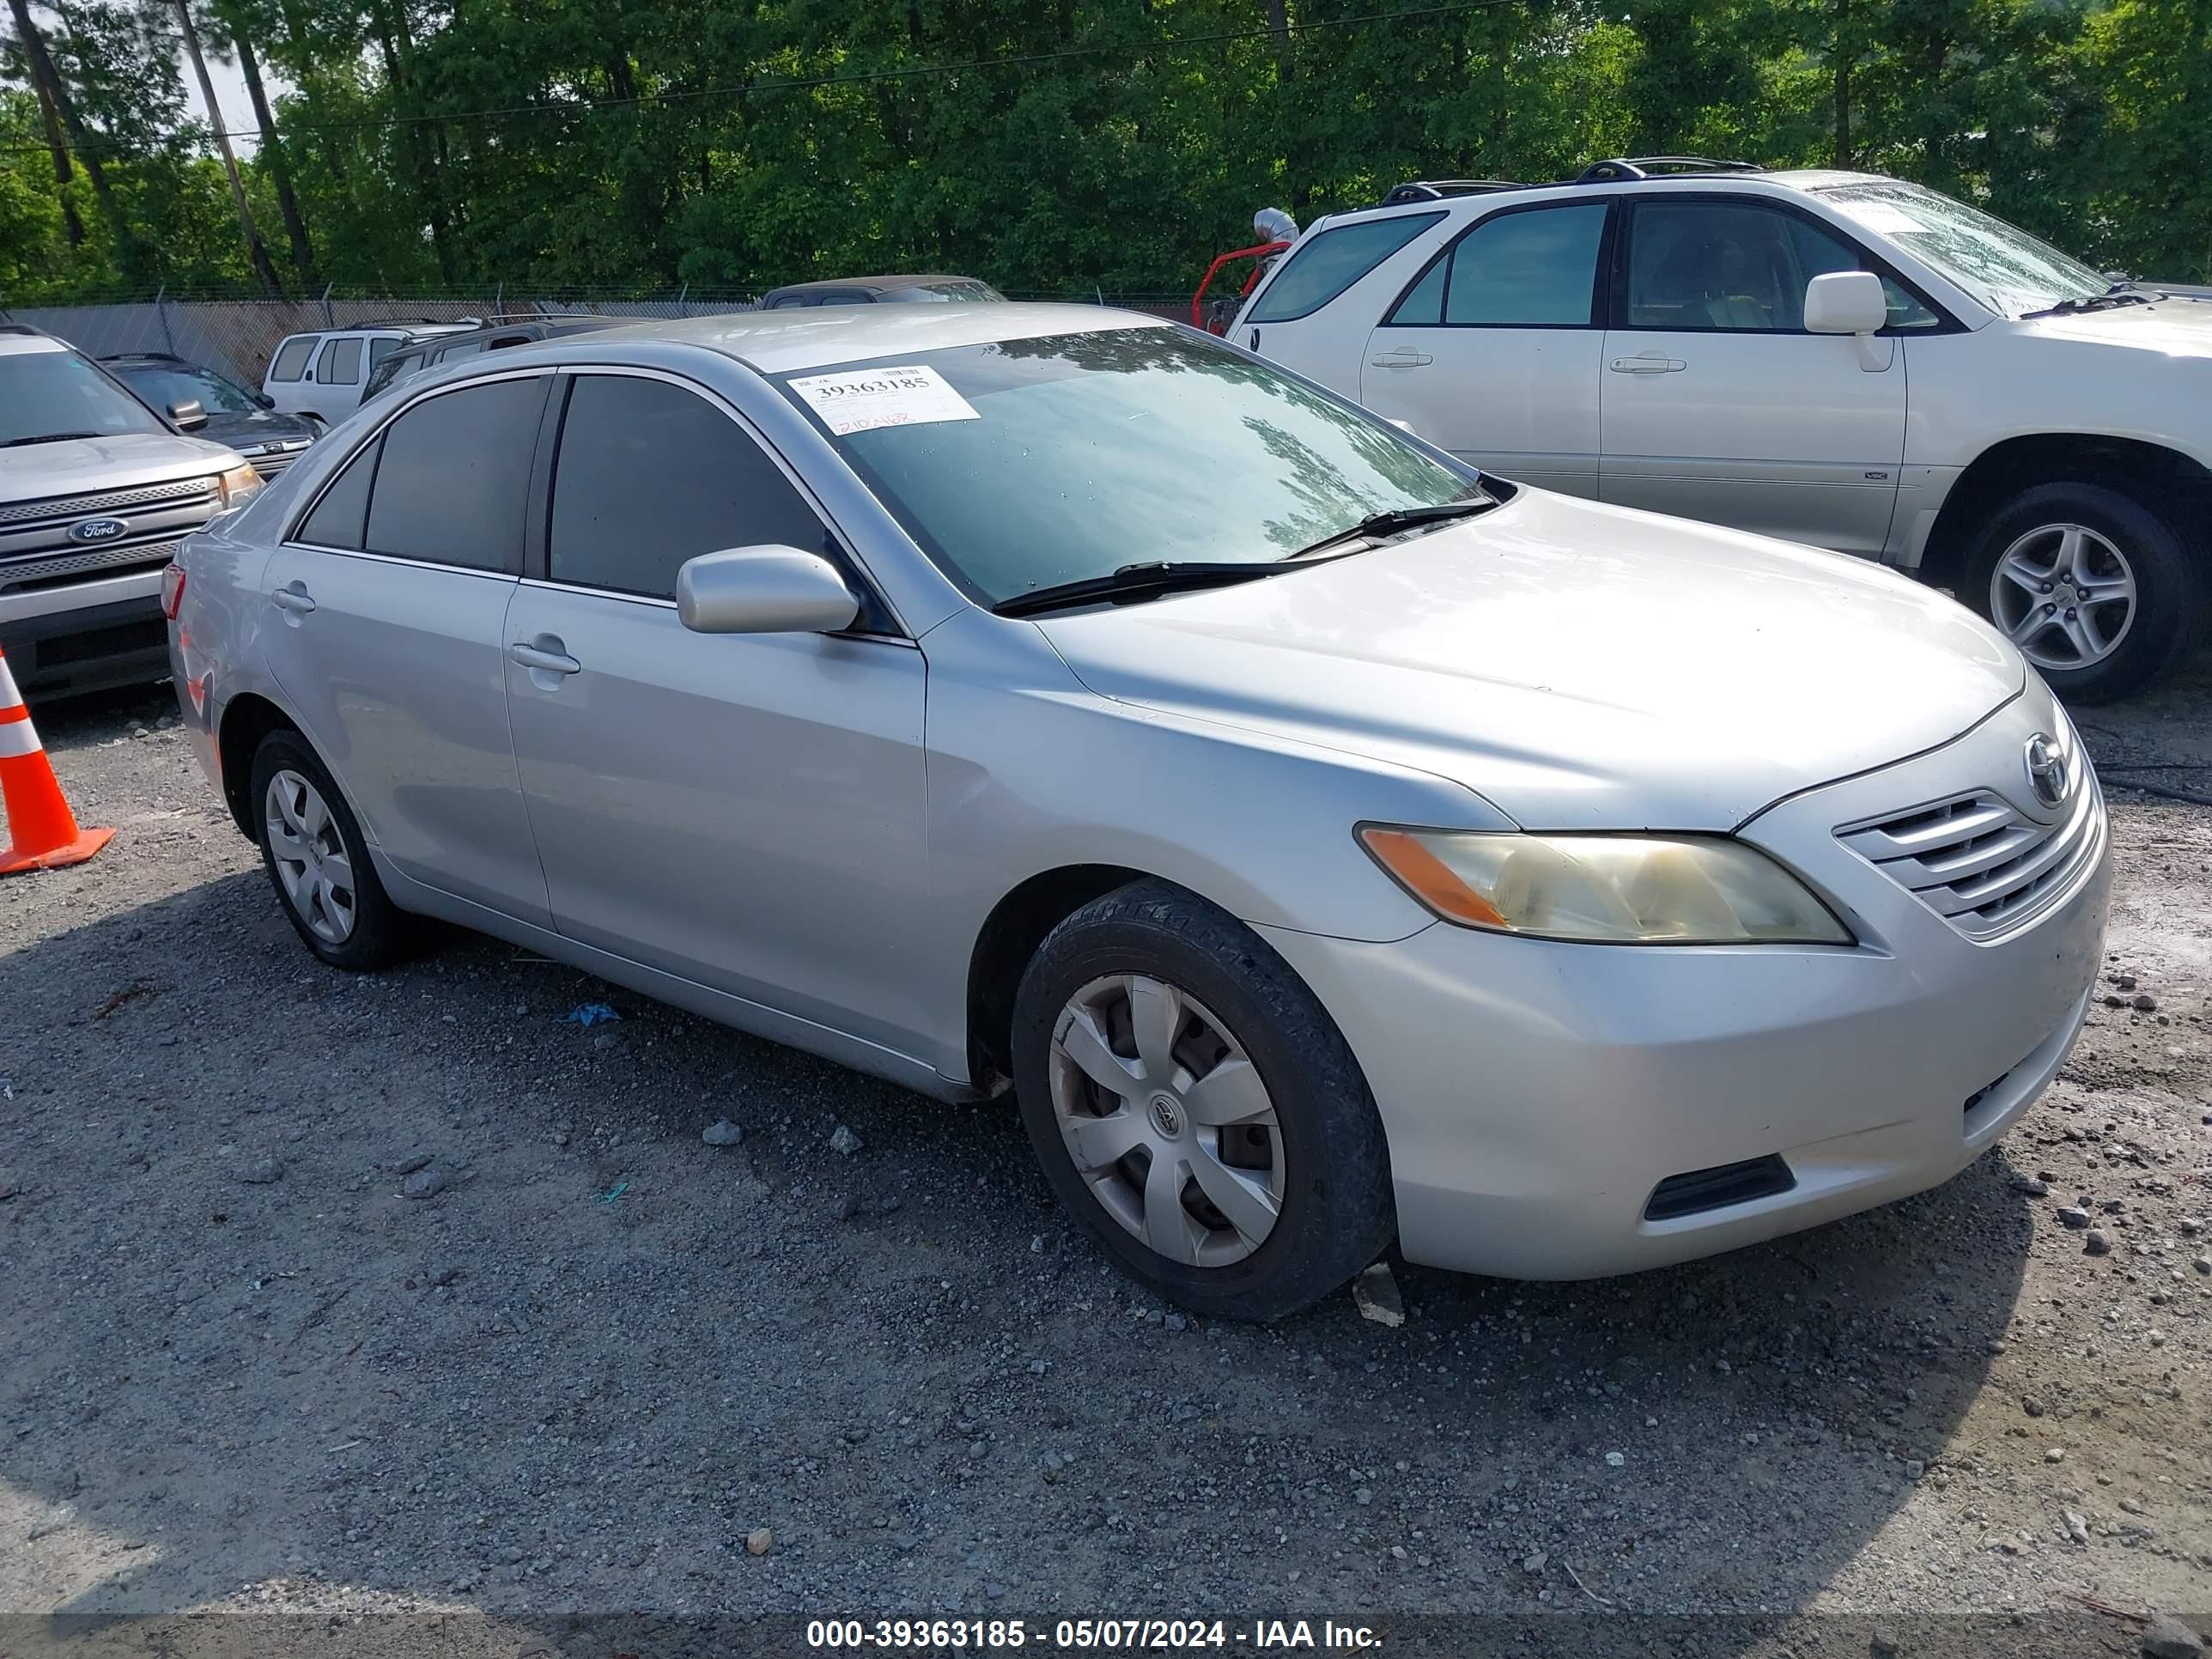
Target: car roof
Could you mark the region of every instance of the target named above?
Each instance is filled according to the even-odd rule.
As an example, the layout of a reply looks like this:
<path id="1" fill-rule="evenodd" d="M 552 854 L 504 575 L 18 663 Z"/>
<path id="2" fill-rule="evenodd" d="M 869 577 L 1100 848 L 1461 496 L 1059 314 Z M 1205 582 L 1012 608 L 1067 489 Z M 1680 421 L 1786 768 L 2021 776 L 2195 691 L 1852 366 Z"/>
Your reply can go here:
<path id="1" fill-rule="evenodd" d="M 1134 327 L 1172 328 L 1179 325 L 1158 317 L 1092 305 L 1018 302 L 988 306 L 860 307 L 738 313 L 682 319 L 658 319 L 592 332 L 586 338 L 545 342 L 571 353 L 587 352 L 604 343 L 659 341 L 696 345 L 723 353 L 768 374 L 932 349 Z M 516 353 L 544 349 L 516 348 Z"/>
<path id="2" fill-rule="evenodd" d="M 1601 196 L 1629 191 L 1711 192 L 1717 190 L 1752 194 L 1808 193 L 1839 185 L 1896 184 L 1901 181 L 1877 173 L 1820 168 L 1770 170 L 1743 163 L 1711 163 L 1638 176 L 1629 172 L 1607 173 L 1606 168 L 1633 167 L 1633 161 L 1595 163 L 1580 176 L 1547 182 L 1414 180 L 1394 188 L 1381 203 L 1333 212 L 1313 220 L 1306 233 L 1374 217 L 1442 213 L 1458 220 L 1482 218 L 1509 204 L 1531 199 L 1570 200 L 1595 192 Z M 1695 158 L 1656 158 L 1674 161 Z"/>
<path id="3" fill-rule="evenodd" d="M 839 279 L 823 279 L 783 285 L 769 291 L 763 298 L 776 295 L 859 289 L 873 293 L 929 283 L 982 283 L 980 278 L 954 274 L 939 273 L 935 274 L 875 275 Z"/>

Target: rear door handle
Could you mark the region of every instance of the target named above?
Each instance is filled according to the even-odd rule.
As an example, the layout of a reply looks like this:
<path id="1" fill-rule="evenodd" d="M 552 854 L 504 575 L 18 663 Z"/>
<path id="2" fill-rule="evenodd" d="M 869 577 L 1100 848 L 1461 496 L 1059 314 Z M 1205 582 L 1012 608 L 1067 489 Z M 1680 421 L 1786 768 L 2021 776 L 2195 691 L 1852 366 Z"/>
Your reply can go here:
<path id="1" fill-rule="evenodd" d="M 1370 360 L 1370 365 L 1380 368 L 1411 368 L 1428 365 L 1433 362 L 1432 356 L 1407 349 L 1397 349 L 1372 356 Z"/>
<path id="2" fill-rule="evenodd" d="M 302 615 L 314 611 L 316 604 L 301 582 L 295 580 L 286 586 L 272 591 L 270 597 L 272 603 L 282 610 Z"/>
<path id="3" fill-rule="evenodd" d="M 1686 361 L 1669 358 L 1655 352 L 1626 358 L 1615 358 L 1609 366 L 1612 372 L 1624 374 L 1662 374 L 1684 371 L 1687 366 Z"/>
<path id="4" fill-rule="evenodd" d="M 583 666 L 578 659 L 558 650 L 546 648 L 518 641 L 509 645 L 507 656 L 517 665 L 534 671 L 563 676 L 576 674 Z"/>

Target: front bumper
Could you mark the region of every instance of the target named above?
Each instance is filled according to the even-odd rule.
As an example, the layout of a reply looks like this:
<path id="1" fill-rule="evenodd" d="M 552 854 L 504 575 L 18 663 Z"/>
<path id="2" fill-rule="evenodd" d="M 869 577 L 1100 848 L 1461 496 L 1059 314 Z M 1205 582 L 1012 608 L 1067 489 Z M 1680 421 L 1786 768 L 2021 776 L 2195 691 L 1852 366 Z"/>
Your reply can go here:
<path id="1" fill-rule="evenodd" d="M 160 680 L 169 672 L 165 629 L 158 599 L 162 572 L 159 569 L 12 597 L 0 603 L 0 645 L 24 694 L 69 695 Z"/>
<path id="2" fill-rule="evenodd" d="M 1370 944 L 1261 929 L 1329 1008 L 1364 1066 L 1389 1139 L 1401 1246 L 1409 1260 L 1459 1270 L 1540 1279 L 1595 1277 L 1690 1259 L 1782 1235 L 1923 1190 L 1949 1178 L 1993 1143 L 2055 1077 L 2084 1020 L 2101 951 L 2112 877 L 2102 803 L 2095 805 L 2094 845 L 2024 926 L 1976 942 L 1836 840 L 1836 828 L 1970 789 L 2013 788 L 2027 735 L 2061 719 L 2039 682 L 2022 698 L 1942 750 L 1782 802 L 1740 830 L 1820 889 L 1862 941 L 1856 947 L 1600 947 L 1512 939 L 1437 924 L 1395 944 Z M 1656 1220 L 1646 1213 L 1668 1177 L 1779 1156 L 1790 1186 Z"/>

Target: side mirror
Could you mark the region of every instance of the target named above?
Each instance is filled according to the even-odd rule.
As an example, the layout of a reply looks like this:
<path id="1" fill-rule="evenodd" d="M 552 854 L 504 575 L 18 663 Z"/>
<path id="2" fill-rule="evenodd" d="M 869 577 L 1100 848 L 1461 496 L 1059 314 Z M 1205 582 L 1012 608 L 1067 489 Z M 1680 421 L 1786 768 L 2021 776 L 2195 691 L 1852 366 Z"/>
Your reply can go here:
<path id="1" fill-rule="evenodd" d="M 256 392 L 251 394 L 256 404 L 264 410 L 272 410 L 275 406 L 275 399 L 264 392 Z"/>
<path id="2" fill-rule="evenodd" d="M 1879 331 L 1887 322 L 1887 305 L 1881 278 L 1871 272 L 1853 270 L 1833 272 L 1814 277 L 1808 283 L 1803 307 L 1803 325 L 1809 333 L 1838 335 L 1869 335 Z"/>
<path id="3" fill-rule="evenodd" d="M 167 404 L 167 416 L 179 431 L 191 431 L 205 427 L 209 420 L 201 404 L 198 400 L 186 399 Z"/>
<path id="4" fill-rule="evenodd" d="M 709 634 L 826 633 L 848 629 L 858 616 L 859 604 L 838 572 L 825 558 L 790 546 L 772 544 L 740 548 L 698 556 L 686 562 L 678 573 L 677 605 L 680 621 L 690 630 Z"/>

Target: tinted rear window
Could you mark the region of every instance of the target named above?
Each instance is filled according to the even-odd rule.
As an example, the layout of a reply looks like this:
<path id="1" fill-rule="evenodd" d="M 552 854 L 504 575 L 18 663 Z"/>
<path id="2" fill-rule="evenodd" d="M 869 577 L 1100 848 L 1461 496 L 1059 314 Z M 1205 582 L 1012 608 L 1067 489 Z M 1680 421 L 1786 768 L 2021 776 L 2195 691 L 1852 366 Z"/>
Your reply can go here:
<path id="1" fill-rule="evenodd" d="M 547 382 L 543 376 L 480 385 L 429 398 L 405 412 L 387 429 L 368 520 L 367 546 L 374 552 L 481 569 L 519 572 L 528 483 Z"/>
<path id="2" fill-rule="evenodd" d="M 295 381 L 299 380 L 313 349 L 318 336 L 303 336 L 291 337 L 282 343 L 271 365 L 269 378 L 273 381 Z"/>
<path id="3" fill-rule="evenodd" d="M 1287 265 L 1274 276 L 1244 322 L 1255 324 L 1290 320 L 1306 316 L 1330 301 L 1443 217 L 1442 213 L 1427 213 L 1364 221 L 1321 231 L 1290 253 Z"/>

